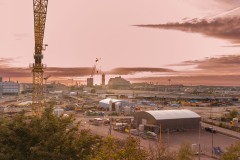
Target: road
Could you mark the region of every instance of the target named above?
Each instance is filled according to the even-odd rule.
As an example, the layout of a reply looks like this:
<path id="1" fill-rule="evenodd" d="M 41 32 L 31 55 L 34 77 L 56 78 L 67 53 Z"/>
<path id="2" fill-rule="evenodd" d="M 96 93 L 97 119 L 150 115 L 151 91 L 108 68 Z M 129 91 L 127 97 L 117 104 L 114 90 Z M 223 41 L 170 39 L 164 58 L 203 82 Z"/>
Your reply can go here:
<path id="1" fill-rule="evenodd" d="M 217 126 L 213 126 L 209 124 L 205 123 L 202 122 L 202 127 L 214 127 L 212 128 L 216 130 L 216 131 L 221 133 L 224 134 L 234 137 L 238 138 L 239 141 L 240 137 L 240 133 L 238 132 L 223 128 Z"/>

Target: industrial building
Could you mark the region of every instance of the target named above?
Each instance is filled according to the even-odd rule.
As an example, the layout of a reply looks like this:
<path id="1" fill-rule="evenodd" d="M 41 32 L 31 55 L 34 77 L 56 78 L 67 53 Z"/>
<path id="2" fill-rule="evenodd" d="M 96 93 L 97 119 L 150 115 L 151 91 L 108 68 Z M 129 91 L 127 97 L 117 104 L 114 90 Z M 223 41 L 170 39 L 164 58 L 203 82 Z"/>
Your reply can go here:
<path id="1" fill-rule="evenodd" d="M 115 99 L 109 98 L 108 98 L 101 100 L 99 103 L 99 107 L 107 110 L 108 108 L 109 110 L 110 100 L 112 103 L 112 111 L 114 111 L 118 112 L 124 107 L 129 105 L 128 101 Z"/>
<path id="2" fill-rule="evenodd" d="M 201 117 L 196 113 L 192 111 L 188 110 L 152 110 L 148 111 L 141 111 L 136 113 L 134 117 L 134 120 L 137 124 L 137 126 L 143 126 L 144 124 L 144 129 L 147 130 L 155 132 L 159 132 L 160 126 L 161 126 L 162 131 L 165 131 L 169 129 L 170 131 L 181 130 L 198 129 L 200 124 Z"/>
<path id="3" fill-rule="evenodd" d="M 91 78 L 87 78 L 87 87 L 93 87 L 94 84 L 92 76 Z"/>
<path id="4" fill-rule="evenodd" d="M 32 90 L 32 83 L 21 83 L 20 86 L 20 93 L 23 93 L 30 92 L 31 94 Z"/>
<path id="5" fill-rule="evenodd" d="M 111 78 L 110 79 L 108 83 L 109 88 L 114 89 L 129 89 L 131 84 L 130 83 L 130 82 L 122 78 L 121 77 L 120 75 L 119 77 Z"/>
<path id="6" fill-rule="evenodd" d="M 19 94 L 20 90 L 20 84 L 15 82 L 9 81 L 5 81 L 7 82 L 0 82 L 0 87 L 2 94 L 12 94 L 16 95 L 14 94 Z"/>

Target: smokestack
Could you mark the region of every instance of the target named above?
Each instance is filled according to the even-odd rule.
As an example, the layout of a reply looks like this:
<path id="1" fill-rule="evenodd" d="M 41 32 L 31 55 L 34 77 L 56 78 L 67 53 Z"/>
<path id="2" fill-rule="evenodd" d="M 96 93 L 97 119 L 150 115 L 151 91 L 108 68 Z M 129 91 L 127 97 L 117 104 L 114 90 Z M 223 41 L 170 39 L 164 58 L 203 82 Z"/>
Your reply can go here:
<path id="1" fill-rule="evenodd" d="M 102 86 L 105 86 L 105 74 L 103 72 L 102 77 Z"/>

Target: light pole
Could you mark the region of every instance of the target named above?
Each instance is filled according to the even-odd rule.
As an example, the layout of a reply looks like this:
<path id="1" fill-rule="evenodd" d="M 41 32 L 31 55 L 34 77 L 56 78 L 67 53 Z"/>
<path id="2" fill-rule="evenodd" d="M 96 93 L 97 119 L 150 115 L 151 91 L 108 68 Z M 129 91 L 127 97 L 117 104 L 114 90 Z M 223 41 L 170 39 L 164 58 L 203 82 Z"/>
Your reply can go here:
<path id="1" fill-rule="evenodd" d="M 162 125 L 160 123 L 159 130 L 159 143 L 162 148 Z"/>
<path id="2" fill-rule="evenodd" d="M 213 124 L 212 111 L 212 104 L 211 107 L 211 114 L 210 115 L 212 126 L 211 130 L 212 134 L 212 157 L 213 155 Z"/>
<path id="3" fill-rule="evenodd" d="M 199 147 L 198 150 L 199 148 L 198 153 L 198 159 L 200 160 L 201 154 L 200 142 L 201 130 L 201 122 L 199 122 L 199 133 L 198 137 L 199 135 L 198 139 L 199 143 L 198 141 L 199 145 Z"/>
<path id="4" fill-rule="evenodd" d="M 112 100 L 110 98 L 109 102 L 109 106 L 110 116 L 110 122 L 109 131 L 108 135 L 111 135 L 112 125 Z"/>
<path id="5" fill-rule="evenodd" d="M 46 105 L 46 101 L 47 87 L 47 81 L 51 76 L 52 75 L 48 75 L 48 76 L 44 78 L 45 82 L 45 93 L 44 102 Z"/>

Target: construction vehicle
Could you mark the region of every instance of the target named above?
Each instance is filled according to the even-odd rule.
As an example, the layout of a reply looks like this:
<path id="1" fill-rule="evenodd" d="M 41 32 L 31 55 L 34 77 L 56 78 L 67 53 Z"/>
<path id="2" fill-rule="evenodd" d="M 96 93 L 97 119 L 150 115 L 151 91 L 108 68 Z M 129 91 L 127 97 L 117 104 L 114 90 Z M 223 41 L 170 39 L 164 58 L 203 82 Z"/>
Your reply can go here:
<path id="1" fill-rule="evenodd" d="M 47 45 L 44 45 L 43 42 L 45 27 L 46 18 L 47 12 L 48 0 L 33 0 L 34 18 L 34 23 L 35 43 L 35 49 L 34 58 L 35 62 L 30 66 L 32 68 L 33 78 L 33 83 L 32 102 L 32 109 L 35 114 L 35 115 L 40 116 L 42 115 L 43 107 L 44 94 L 43 77 L 44 70 L 46 67 L 42 62 L 43 56 L 42 51 L 45 50 Z"/>

